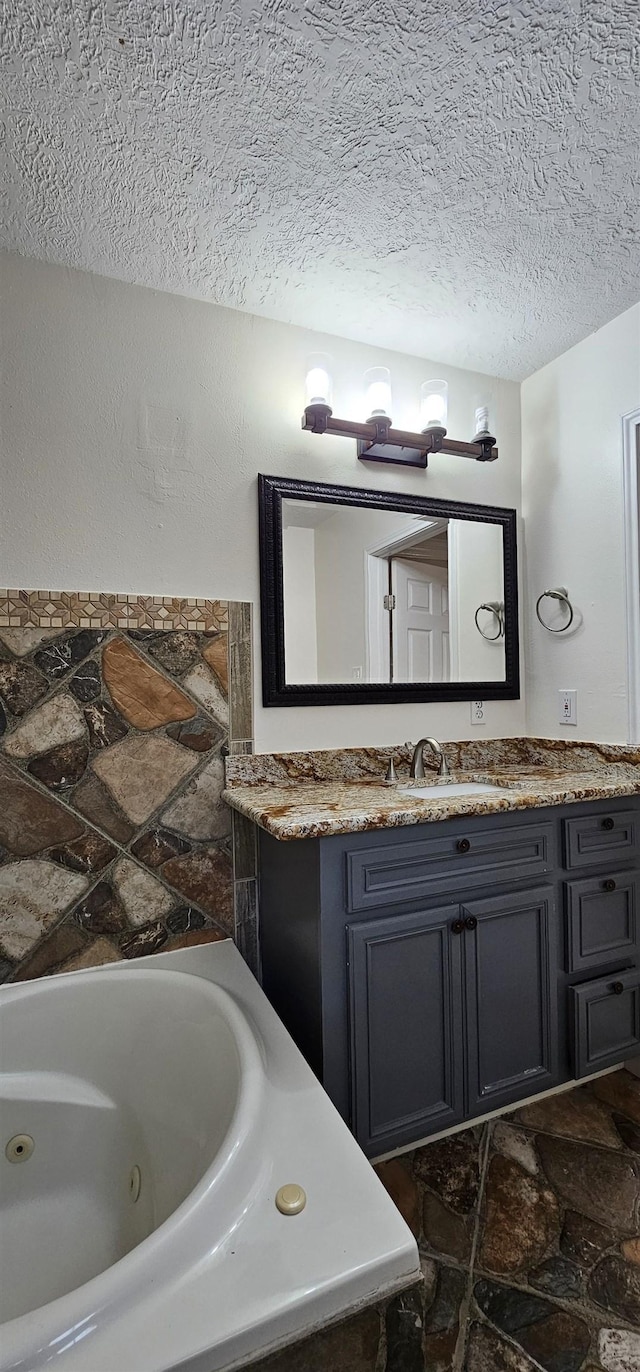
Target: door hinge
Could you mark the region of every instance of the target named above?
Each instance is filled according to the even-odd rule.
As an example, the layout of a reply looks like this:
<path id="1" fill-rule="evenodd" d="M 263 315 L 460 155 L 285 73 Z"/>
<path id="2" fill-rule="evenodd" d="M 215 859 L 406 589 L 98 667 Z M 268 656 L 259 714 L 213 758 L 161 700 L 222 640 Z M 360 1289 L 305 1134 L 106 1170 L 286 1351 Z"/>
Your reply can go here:
<path id="1" fill-rule="evenodd" d="M 389 611 L 395 610 L 396 606 L 396 598 L 395 594 L 390 593 L 384 595 L 383 602 L 384 608 Z"/>

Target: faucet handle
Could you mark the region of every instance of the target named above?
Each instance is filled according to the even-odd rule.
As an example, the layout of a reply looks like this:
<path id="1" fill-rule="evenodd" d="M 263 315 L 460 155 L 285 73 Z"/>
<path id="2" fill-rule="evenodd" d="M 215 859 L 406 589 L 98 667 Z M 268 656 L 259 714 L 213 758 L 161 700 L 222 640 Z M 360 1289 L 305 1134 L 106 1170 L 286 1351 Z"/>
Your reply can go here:
<path id="1" fill-rule="evenodd" d="M 393 783 L 397 782 L 397 776 L 394 763 L 394 756 L 391 755 L 388 766 L 385 781 L 389 783 Z"/>

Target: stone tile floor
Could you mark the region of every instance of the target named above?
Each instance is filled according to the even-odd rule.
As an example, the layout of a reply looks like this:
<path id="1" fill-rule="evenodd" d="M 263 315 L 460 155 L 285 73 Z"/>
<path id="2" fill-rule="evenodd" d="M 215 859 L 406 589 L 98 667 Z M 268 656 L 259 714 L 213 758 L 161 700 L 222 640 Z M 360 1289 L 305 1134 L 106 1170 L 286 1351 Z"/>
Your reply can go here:
<path id="1" fill-rule="evenodd" d="M 377 1171 L 419 1241 L 423 1281 L 381 1307 L 375 1307 L 252 1366 L 254 1372 L 640 1372 L 640 1080 L 624 1070 L 436 1142 L 377 1167 Z"/>

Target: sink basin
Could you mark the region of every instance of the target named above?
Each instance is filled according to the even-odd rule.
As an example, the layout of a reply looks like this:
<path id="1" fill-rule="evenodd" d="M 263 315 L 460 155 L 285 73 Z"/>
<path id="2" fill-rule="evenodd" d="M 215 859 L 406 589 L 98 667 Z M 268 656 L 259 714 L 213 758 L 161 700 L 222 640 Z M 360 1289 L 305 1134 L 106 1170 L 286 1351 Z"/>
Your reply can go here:
<path id="1" fill-rule="evenodd" d="M 451 798 L 460 796 L 485 795 L 489 794 L 508 795 L 509 791 L 502 787 L 486 783 L 475 782 L 449 783 L 442 782 L 420 786 L 398 786 L 398 791 L 402 794 L 418 798 Z"/>

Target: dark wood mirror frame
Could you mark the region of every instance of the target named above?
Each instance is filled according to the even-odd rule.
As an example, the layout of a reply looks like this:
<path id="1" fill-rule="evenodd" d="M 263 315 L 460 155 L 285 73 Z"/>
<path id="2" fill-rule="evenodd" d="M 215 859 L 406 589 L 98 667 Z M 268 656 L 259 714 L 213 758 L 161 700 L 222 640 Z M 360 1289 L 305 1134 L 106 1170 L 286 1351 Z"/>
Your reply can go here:
<path id="1" fill-rule="evenodd" d="M 259 475 L 259 494 L 262 674 L 264 707 L 387 704 L 393 703 L 515 699 L 520 697 L 516 511 L 508 508 L 430 499 L 412 495 Z M 505 622 L 505 680 L 501 682 L 395 683 L 286 684 L 285 673 L 282 502 L 284 497 L 293 499 L 497 524 L 502 527 L 503 541 Z"/>

